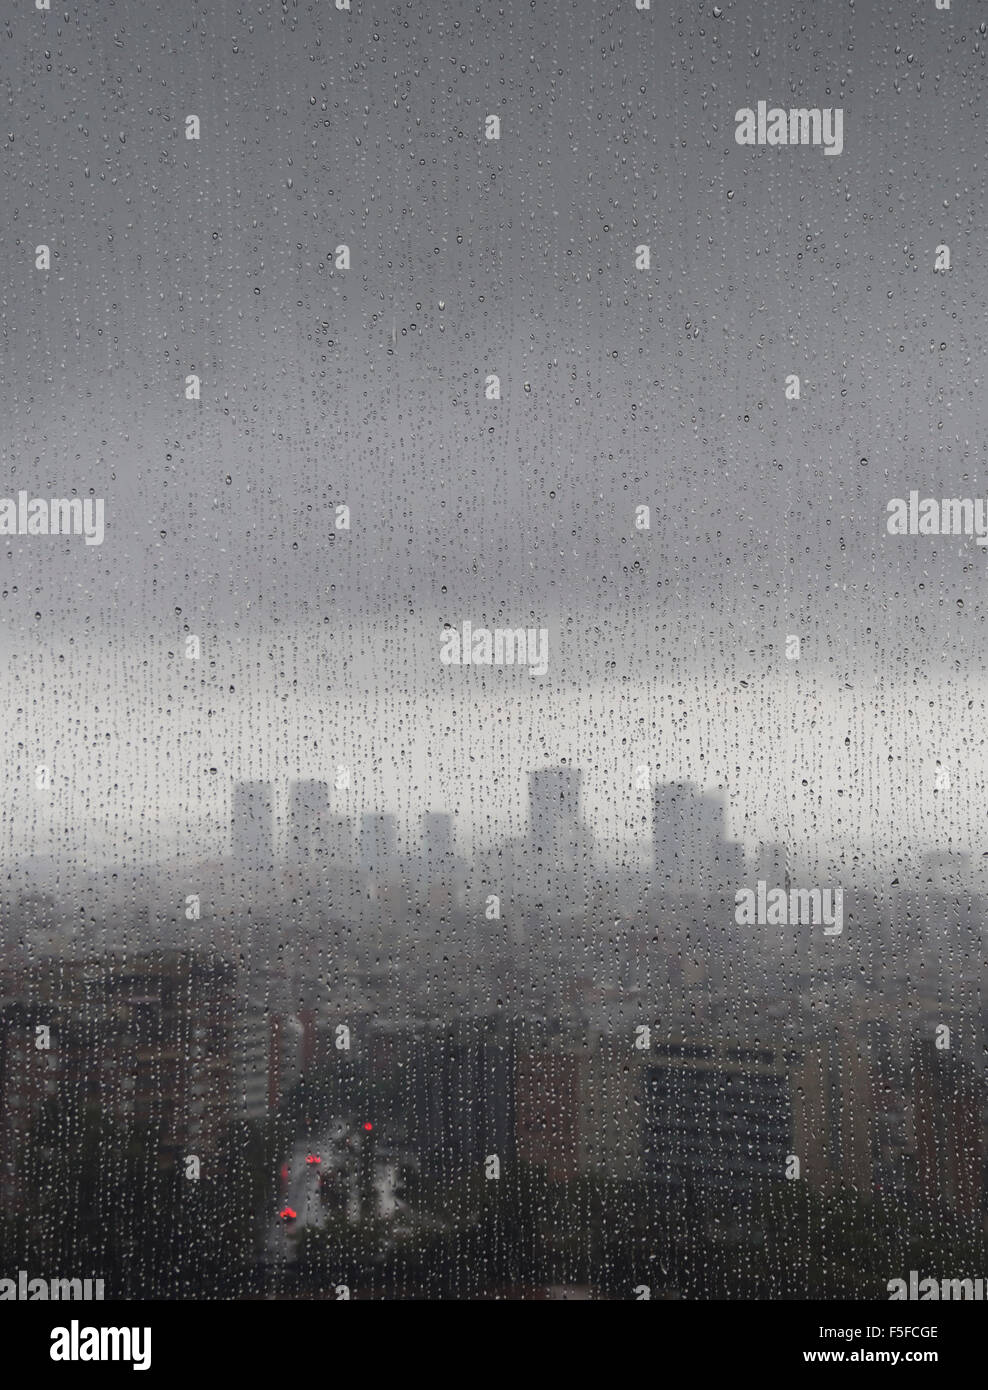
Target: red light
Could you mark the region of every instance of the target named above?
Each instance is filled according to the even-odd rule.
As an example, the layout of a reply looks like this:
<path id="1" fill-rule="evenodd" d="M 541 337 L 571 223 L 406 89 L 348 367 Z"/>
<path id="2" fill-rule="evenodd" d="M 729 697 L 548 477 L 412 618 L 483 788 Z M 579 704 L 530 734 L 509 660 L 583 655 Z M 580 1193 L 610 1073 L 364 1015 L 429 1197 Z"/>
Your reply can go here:
<path id="1" fill-rule="evenodd" d="M 372 1123 L 368 1122 L 363 1125 L 365 1131 L 369 1132 L 372 1131 L 373 1127 Z"/>
<path id="2" fill-rule="evenodd" d="M 291 1208 L 286 1206 L 280 1213 L 281 1218 L 286 1221 L 291 1221 L 296 1219 L 297 1213 Z"/>
<path id="3" fill-rule="evenodd" d="M 305 1162 L 309 1165 L 316 1165 L 321 1163 L 321 1157 L 313 1155 L 308 1155 Z"/>

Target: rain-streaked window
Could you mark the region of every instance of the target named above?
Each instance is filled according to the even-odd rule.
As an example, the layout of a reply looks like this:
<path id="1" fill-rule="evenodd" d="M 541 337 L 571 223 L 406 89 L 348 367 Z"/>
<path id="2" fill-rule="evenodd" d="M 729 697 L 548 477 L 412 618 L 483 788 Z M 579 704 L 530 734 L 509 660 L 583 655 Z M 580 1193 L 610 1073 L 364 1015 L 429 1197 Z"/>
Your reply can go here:
<path id="1" fill-rule="evenodd" d="M 796 3 L 294 0 L 143 5 L 8 0 L 3 18 L 0 696 L 0 1300 L 102 1300 L 962 1301 L 983 1299 L 988 1278 L 985 1049 L 986 553 L 984 7 L 973 0 Z"/>

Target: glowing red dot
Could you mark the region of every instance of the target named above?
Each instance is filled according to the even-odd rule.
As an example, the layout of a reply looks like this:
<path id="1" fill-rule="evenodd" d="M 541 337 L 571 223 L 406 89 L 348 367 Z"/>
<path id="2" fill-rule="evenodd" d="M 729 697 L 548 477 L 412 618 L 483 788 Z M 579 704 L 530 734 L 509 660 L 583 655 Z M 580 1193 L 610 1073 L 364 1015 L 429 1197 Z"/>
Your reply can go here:
<path id="1" fill-rule="evenodd" d="M 373 1128 L 372 1123 L 368 1122 L 364 1124 L 364 1130 L 370 1132 Z"/>

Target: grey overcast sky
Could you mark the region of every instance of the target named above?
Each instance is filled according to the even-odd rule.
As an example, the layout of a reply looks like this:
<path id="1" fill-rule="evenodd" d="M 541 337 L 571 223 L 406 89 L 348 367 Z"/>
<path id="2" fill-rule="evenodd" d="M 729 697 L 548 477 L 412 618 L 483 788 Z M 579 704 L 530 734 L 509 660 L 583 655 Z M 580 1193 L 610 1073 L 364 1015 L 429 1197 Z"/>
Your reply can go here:
<path id="1" fill-rule="evenodd" d="M 231 777 L 319 775 L 353 764 L 351 809 L 450 807 L 464 828 L 516 830 L 525 822 L 525 770 L 566 755 L 586 769 L 588 814 L 601 837 L 645 835 L 648 800 L 632 790 L 636 764 L 724 789 L 738 837 L 791 836 L 801 851 L 956 842 L 977 852 L 986 794 L 984 552 L 968 537 L 889 537 L 885 507 L 892 496 L 985 496 L 985 38 L 982 6 L 956 6 L 947 24 L 931 4 L 632 4 L 375 4 L 278 4 L 58 5 L 48 14 L 4 4 L 2 495 L 105 497 L 106 539 L 2 537 L 5 851 L 158 859 L 182 845 L 221 846 Z M 550 672 L 446 669 L 437 661 L 441 626 L 465 621 L 550 629 Z M 760 102 L 844 109 L 844 150 L 740 148 L 734 112 Z M 56 772 L 46 800 L 30 780 L 38 762 Z M 949 243 L 954 269 L 934 275 L 934 249 Z M 202 636 L 203 661 L 184 660 L 185 633 Z M 937 762 L 951 770 L 951 789 L 933 794 Z M 802 637 L 800 662 L 784 661 L 788 633 Z M 801 376 L 801 401 L 785 401 L 786 374 Z M 351 531 L 334 530 L 335 504 L 350 507 Z M 34 269 L 36 245 L 52 247 L 51 271 Z M 502 400 L 485 400 L 487 374 L 500 375 Z M 201 401 L 184 399 L 188 374 L 201 376 Z M 635 531 L 638 504 L 651 507 L 651 531 Z M 484 140 L 487 115 L 500 116 L 501 140 Z M 650 246 L 651 269 L 635 270 L 637 245 Z M 200 140 L 185 139 L 187 115 L 199 116 Z M 345 242 L 352 268 L 333 266 Z"/>

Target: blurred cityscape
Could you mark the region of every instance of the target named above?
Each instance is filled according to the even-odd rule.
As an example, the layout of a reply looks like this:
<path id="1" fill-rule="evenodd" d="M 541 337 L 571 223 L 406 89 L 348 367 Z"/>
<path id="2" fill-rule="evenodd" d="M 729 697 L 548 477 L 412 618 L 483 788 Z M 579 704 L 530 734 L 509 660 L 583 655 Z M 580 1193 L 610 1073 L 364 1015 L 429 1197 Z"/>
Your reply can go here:
<path id="1" fill-rule="evenodd" d="M 156 866 L 135 882 L 77 873 L 42 891 L 8 877 L 0 910 L 0 1269 L 80 1270 L 106 1279 L 108 1296 L 596 1298 L 885 1298 L 886 1281 L 922 1264 L 978 1275 L 986 1268 L 985 898 L 973 889 L 964 856 L 926 857 L 910 876 L 880 888 L 849 870 L 839 936 L 814 925 L 738 926 L 734 913 L 741 887 L 796 887 L 786 844 L 761 844 L 753 854 L 727 837 L 724 798 L 685 782 L 654 787 L 651 863 L 622 863 L 602 853 L 581 813 L 581 771 L 564 765 L 530 772 L 528 832 L 489 851 L 459 854 L 453 815 L 427 812 L 416 848 L 402 852 L 394 814 L 336 815 L 327 781 L 234 784 L 229 854 L 214 861 Z"/>

